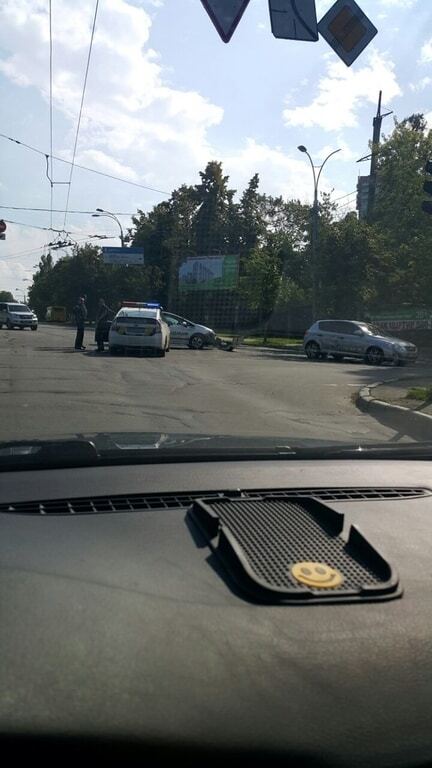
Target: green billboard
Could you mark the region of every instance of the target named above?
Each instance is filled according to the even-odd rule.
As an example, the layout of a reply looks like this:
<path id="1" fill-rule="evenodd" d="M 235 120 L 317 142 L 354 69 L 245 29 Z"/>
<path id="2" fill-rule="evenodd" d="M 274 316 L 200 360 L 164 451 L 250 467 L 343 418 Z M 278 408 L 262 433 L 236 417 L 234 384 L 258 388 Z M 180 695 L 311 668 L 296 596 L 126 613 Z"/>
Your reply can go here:
<path id="1" fill-rule="evenodd" d="M 432 310 L 425 308 L 418 309 L 410 308 L 400 308 L 402 309 L 387 310 L 379 312 L 371 312 L 371 320 L 384 329 L 391 331 L 404 330 L 409 330 L 432 329 Z"/>
<path id="2" fill-rule="evenodd" d="M 189 257 L 179 268 L 179 289 L 183 291 L 202 291 L 231 290 L 237 288 L 239 265 L 239 255 L 214 255 L 206 256 Z"/>

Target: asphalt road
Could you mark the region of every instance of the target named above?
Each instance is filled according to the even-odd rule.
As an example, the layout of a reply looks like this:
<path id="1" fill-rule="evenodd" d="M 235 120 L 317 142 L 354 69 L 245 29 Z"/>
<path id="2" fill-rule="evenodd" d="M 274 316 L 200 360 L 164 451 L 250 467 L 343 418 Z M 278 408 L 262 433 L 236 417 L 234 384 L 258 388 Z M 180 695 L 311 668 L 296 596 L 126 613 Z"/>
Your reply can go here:
<path id="1" fill-rule="evenodd" d="M 400 376 L 399 370 L 392 368 L 370 368 L 361 363 L 312 362 L 292 359 L 282 352 L 242 348 L 232 353 L 215 350 L 194 351 L 187 349 L 171 350 L 165 359 L 135 356 L 115 357 L 95 353 L 92 332 L 86 330 L 87 351 L 73 351 L 74 329 L 41 325 L 37 332 L 0 329 L 0 438 L 5 440 L 113 431 L 191 432 L 233 435 L 259 435 L 326 440 L 398 440 L 403 438 L 357 409 L 353 401 L 354 394 L 365 384 Z"/>

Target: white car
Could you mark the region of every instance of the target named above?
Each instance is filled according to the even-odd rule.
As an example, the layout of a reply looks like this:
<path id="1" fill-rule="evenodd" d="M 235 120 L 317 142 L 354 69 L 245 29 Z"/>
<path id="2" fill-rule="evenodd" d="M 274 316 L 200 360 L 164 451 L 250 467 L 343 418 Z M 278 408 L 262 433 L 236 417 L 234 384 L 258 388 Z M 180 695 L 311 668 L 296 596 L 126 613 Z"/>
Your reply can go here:
<path id="1" fill-rule="evenodd" d="M 215 344 L 215 334 L 213 330 L 205 326 L 193 322 L 175 314 L 168 312 L 162 311 L 162 317 L 168 325 L 170 329 L 171 341 L 171 346 L 189 346 L 190 348 L 199 350 L 206 346 L 211 346 Z"/>
<path id="2" fill-rule="evenodd" d="M 25 305 L 11 302 L 0 302 L 0 329 L 4 324 L 9 330 L 15 327 L 22 329 L 28 326 L 33 331 L 37 330 L 38 324 L 38 319 L 35 313 L 30 308 Z"/>
<path id="3" fill-rule="evenodd" d="M 170 331 L 166 322 L 162 319 L 160 309 L 138 304 L 131 306 L 123 306 L 112 321 L 108 338 L 110 355 L 118 354 L 121 350 L 136 349 L 152 351 L 157 357 L 164 357 L 170 346 Z"/>

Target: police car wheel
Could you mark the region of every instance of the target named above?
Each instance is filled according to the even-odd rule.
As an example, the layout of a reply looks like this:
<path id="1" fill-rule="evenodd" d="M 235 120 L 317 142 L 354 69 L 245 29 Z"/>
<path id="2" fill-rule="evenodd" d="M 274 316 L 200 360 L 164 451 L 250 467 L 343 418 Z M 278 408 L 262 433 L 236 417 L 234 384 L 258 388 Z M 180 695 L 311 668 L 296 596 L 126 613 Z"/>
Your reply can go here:
<path id="1" fill-rule="evenodd" d="M 194 334 L 191 338 L 189 344 L 190 348 L 194 349 L 199 350 L 203 348 L 205 344 L 205 340 L 203 336 L 200 334 Z"/>
<path id="2" fill-rule="evenodd" d="M 109 353 L 111 356 L 115 356 L 119 354 L 119 348 L 114 346 L 110 346 L 109 349 Z"/>
<path id="3" fill-rule="evenodd" d="M 34 331 L 38 330 L 37 329 L 37 326 L 31 326 L 31 330 Z"/>
<path id="4" fill-rule="evenodd" d="M 155 356 L 159 358 L 161 358 L 165 357 L 166 351 L 167 350 L 158 349 L 160 350 L 155 350 Z"/>
<path id="5" fill-rule="evenodd" d="M 13 327 L 10 322 L 11 321 L 7 320 L 6 325 L 6 326 L 8 330 L 12 330 L 13 328 Z"/>

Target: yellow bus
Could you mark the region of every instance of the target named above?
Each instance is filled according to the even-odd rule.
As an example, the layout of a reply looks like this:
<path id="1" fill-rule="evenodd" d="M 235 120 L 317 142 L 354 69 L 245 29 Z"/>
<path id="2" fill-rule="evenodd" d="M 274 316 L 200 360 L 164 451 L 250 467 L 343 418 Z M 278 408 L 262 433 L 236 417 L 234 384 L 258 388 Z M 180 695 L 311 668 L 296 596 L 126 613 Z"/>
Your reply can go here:
<path id="1" fill-rule="evenodd" d="M 46 317 L 47 322 L 58 322 L 62 323 L 67 321 L 67 317 L 66 308 L 62 306 L 52 306 L 47 308 Z"/>

